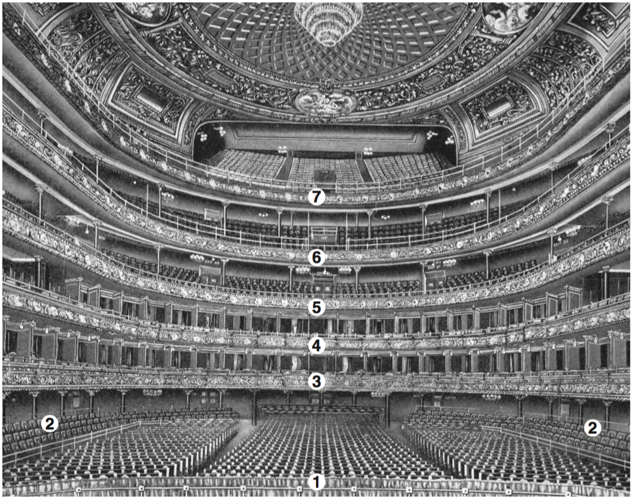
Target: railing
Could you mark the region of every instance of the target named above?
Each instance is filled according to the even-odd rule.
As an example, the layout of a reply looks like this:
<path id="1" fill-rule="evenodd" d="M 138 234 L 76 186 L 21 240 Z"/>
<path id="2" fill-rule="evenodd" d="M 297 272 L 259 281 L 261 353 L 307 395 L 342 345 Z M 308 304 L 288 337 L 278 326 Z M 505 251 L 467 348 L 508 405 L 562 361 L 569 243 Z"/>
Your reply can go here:
<path id="1" fill-rule="evenodd" d="M 64 71 L 69 83 L 73 84 L 88 104 L 94 106 L 105 118 L 123 141 L 128 140 L 136 146 L 145 148 L 144 154 L 159 158 L 161 166 L 174 168 L 199 175 L 207 179 L 211 176 L 224 181 L 231 185 L 238 182 L 251 186 L 258 186 L 277 190 L 306 192 L 315 187 L 317 183 L 292 183 L 237 173 L 204 165 L 153 143 L 149 139 L 134 131 L 111 111 L 76 74 L 71 66 L 39 29 L 37 23 L 32 20 L 22 4 L 12 4 L 17 11 L 21 11 L 22 27 L 28 28 L 31 33 L 44 47 L 48 56 L 54 59 Z M 402 189 L 425 185 L 434 180 L 441 182 L 466 176 L 468 174 L 482 171 L 492 162 L 501 162 L 517 152 L 521 152 L 548 132 L 550 127 L 562 119 L 580 102 L 584 102 L 587 96 L 587 88 L 594 80 L 605 73 L 605 61 L 602 60 L 588 72 L 570 92 L 564 101 L 546 117 L 538 121 L 536 125 L 493 152 L 488 152 L 478 158 L 441 172 L 432 178 L 410 177 L 391 181 L 360 184 L 356 183 L 349 184 L 336 182 L 334 187 L 337 192 L 349 191 L 356 193 L 380 190 L 387 188 Z M 619 49 L 609 56 L 611 61 L 618 57 L 621 50 L 625 52 L 629 50 L 629 34 L 627 29 L 611 43 Z"/>
<path id="2" fill-rule="evenodd" d="M 568 454 L 577 456 L 579 458 L 583 458 L 598 461 L 599 464 L 604 464 L 621 468 L 625 470 L 630 470 L 630 462 L 623 460 L 604 454 L 583 449 L 536 436 L 525 432 L 508 429 L 504 427 L 481 426 L 483 430 L 495 432 L 499 432 L 506 435 L 530 441 L 539 445 L 562 451 Z"/>
<path id="3" fill-rule="evenodd" d="M 584 425 L 587 419 L 582 420 L 578 417 L 558 415 L 548 415 L 543 413 L 527 412 L 523 412 L 523 422 L 528 419 L 552 420 L 558 422 L 572 423 L 578 425 Z M 613 430 L 619 432 L 630 433 L 630 424 L 617 422 L 607 422 L 603 419 L 597 418 L 591 418 L 591 420 L 595 420 L 601 423 L 603 429 Z"/>
<path id="4" fill-rule="evenodd" d="M 74 245 L 80 245 L 83 250 L 99 258 L 107 261 L 114 266 L 132 273 L 167 282 L 177 284 L 181 286 L 189 286 L 228 293 L 230 289 L 222 287 L 176 280 L 159 275 L 146 272 L 141 269 L 128 266 L 104 254 L 51 224 L 36 217 L 20 207 L 3 198 L 3 208 L 40 226 L 64 239 Z M 517 273 L 500 278 L 463 286 L 431 291 L 422 291 L 368 295 L 362 296 L 360 298 L 371 297 L 413 297 L 471 290 L 479 288 L 486 288 L 496 284 L 532 274 L 549 266 L 550 262 L 543 262 L 537 266 Z M 605 230 L 594 236 L 588 241 L 580 243 L 567 251 L 564 255 L 569 256 L 596 242 L 601 238 L 615 233 L 628 227 L 630 222 L 626 220 Z M 292 298 L 305 297 L 301 293 L 265 292 L 268 297 Z M 335 298 L 353 298 L 346 295 L 342 295 Z M 232 290 L 239 294 L 244 290 Z M 260 295 L 256 293 L 246 295 Z"/>
<path id="5" fill-rule="evenodd" d="M 231 230 L 199 220 L 174 215 L 161 210 L 159 214 L 154 214 L 145 207 L 136 205 L 110 187 L 89 167 L 73 156 L 61 150 L 51 141 L 48 133 L 17 103 L 7 95 L 3 93 L 3 110 L 28 127 L 32 133 L 42 136 L 59 156 L 66 159 L 79 175 L 85 175 L 91 184 L 104 195 L 110 196 L 126 208 L 137 212 L 141 217 L 161 223 L 180 231 L 186 231 L 214 239 L 264 247 L 298 249 L 307 250 L 311 248 L 310 237 L 301 237 L 277 236 Z M 489 222 L 477 222 L 471 226 L 464 226 L 448 231 L 385 237 L 355 239 L 347 238 L 345 244 L 338 244 L 338 234 L 335 242 L 323 245 L 315 243 L 311 246 L 325 246 L 329 250 L 363 250 L 417 246 L 423 244 L 441 242 L 486 231 L 522 216 L 538 206 L 549 197 L 559 192 L 570 182 L 571 178 L 584 170 L 594 161 L 609 151 L 612 146 L 630 133 L 628 125 L 614 137 L 605 140 L 603 145 L 584 158 L 582 164 L 573 169 L 569 174 L 520 209 Z"/>

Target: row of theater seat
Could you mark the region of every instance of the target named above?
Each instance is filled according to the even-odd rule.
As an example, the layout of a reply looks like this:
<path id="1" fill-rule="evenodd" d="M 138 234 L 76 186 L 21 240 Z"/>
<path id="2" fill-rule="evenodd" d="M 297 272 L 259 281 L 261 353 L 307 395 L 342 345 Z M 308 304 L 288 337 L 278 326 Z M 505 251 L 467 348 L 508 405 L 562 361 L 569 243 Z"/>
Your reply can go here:
<path id="1" fill-rule="evenodd" d="M 455 475 L 467 478 L 494 481 L 523 481 L 539 483 L 547 481 L 551 483 L 566 484 L 593 485 L 624 490 L 630 489 L 630 479 L 628 473 L 617 467 L 597 464 L 533 441 L 501 433 L 474 430 L 435 429 L 426 427 L 407 429 L 406 434 L 424 456 L 450 469 Z"/>
<path id="2" fill-rule="evenodd" d="M 308 405 L 296 404 L 298 405 L 264 405 L 259 408 L 261 414 L 267 416 L 286 416 L 303 415 L 307 416 L 312 415 L 328 415 L 357 414 L 362 414 L 377 415 L 381 412 L 379 408 L 366 406 L 338 406 L 334 405 L 330 406 Z"/>
<path id="3" fill-rule="evenodd" d="M 426 411 L 415 411 L 407 417 L 406 422 L 414 426 L 434 427 L 469 428 L 479 427 L 483 425 L 488 426 L 501 427 L 524 432 L 557 442 L 627 460 L 630 458 L 630 434 L 604 429 L 599 437 L 587 437 L 583 425 L 570 422 L 553 421 L 533 418 L 520 418 L 512 416 L 452 412 Z"/>
<path id="4" fill-rule="evenodd" d="M 128 266 L 140 269 L 146 272 L 159 275 L 170 279 L 195 283 L 203 283 L 202 279 L 199 275 L 198 271 L 169 265 L 162 265 L 158 268 L 156 263 L 134 258 L 122 253 L 106 249 L 101 249 L 102 253 Z M 161 272 L 156 272 L 159 268 Z"/>
<path id="5" fill-rule="evenodd" d="M 297 416 L 290 418 L 272 418 L 265 420 L 254 434 L 207 469 L 209 476 L 289 478 L 307 477 L 314 473 L 320 473 L 327 477 L 366 478 L 419 479 L 439 478 L 444 476 L 443 472 L 425 461 L 384 430 L 376 417 L 362 414 L 342 414 Z"/>
<path id="6" fill-rule="evenodd" d="M 241 174 L 269 180 L 275 178 L 286 157 L 276 154 L 265 153 L 228 149 L 230 150 L 224 150 L 222 159 L 215 167 L 226 171 L 228 176 L 232 172 L 236 172 Z"/>
<path id="7" fill-rule="evenodd" d="M 454 275 L 450 275 L 446 276 L 445 280 L 439 279 L 437 283 L 437 288 L 452 288 L 466 286 L 487 281 L 485 270 L 476 272 Z M 519 273 L 533 268 L 537 266 L 537 260 L 530 261 L 497 268 L 490 269 L 490 279 L 494 280 Z"/>
<path id="8" fill-rule="evenodd" d="M 420 154 L 394 155 L 375 157 L 368 157 L 364 159 L 366 165 L 372 177 L 376 182 L 395 181 L 405 178 L 418 177 L 425 178 L 452 166 L 444 156 L 438 153 L 424 153 Z"/>
<path id="9" fill-rule="evenodd" d="M 137 428 L 103 438 L 92 440 L 82 445 L 57 452 L 50 456 L 30 459 L 23 463 L 3 468 L 3 480 L 5 487 L 34 482 L 74 479 L 149 477 L 183 475 L 193 475 L 199 467 L 214 457 L 218 450 L 237 433 L 237 422 L 232 419 L 199 420 L 183 419 L 177 422 L 170 422 L 157 424 L 143 423 Z"/>
<path id="10" fill-rule="evenodd" d="M 349 296 L 387 294 L 403 294 L 418 291 L 420 290 L 420 280 L 414 280 L 412 281 L 375 282 L 363 283 L 359 283 L 358 288 L 353 284 L 345 283 L 336 285 L 335 290 L 337 295 Z"/>
<path id="11" fill-rule="evenodd" d="M 156 419 L 172 419 L 184 417 L 191 418 L 208 418 L 231 417 L 235 414 L 229 409 L 212 409 L 208 410 L 189 410 L 157 411 L 151 412 L 147 411 L 119 413 L 111 413 L 87 415 L 70 415 L 59 418 L 59 427 L 54 433 L 47 433 L 42 429 L 40 420 L 30 420 L 3 425 L 3 450 L 4 454 L 17 452 L 33 448 L 37 446 L 93 432 L 107 428 L 114 427 L 139 420 Z"/>
<path id="12" fill-rule="evenodd" d="M 301 183 L 311 185 L 315 183 L 315 175 L 316 171 L 322 171 L 326 170 L 335 173 L 336 182 L 346 184 L 361 184 L 364 182 L 355 159 L 304 158 L 294 158 L 288 180 L 289 183 Z"/>

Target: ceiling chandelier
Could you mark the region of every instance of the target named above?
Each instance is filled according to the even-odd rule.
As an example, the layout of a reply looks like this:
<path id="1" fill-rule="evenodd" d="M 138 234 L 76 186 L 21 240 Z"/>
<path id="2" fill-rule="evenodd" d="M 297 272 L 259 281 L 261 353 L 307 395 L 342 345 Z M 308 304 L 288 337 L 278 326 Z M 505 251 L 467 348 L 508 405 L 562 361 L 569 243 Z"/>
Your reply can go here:
<path id="1" fill-rule="evenodd" d="M 295 6 L 295 17 L 300 24 L 320 43 L 324 46 L 330 48 L 334 47 L 354 29 L 361 22 L 363 13 L 362 4 L 358 2 L 344 2 L 340 3 L 330 2 L 317 2 L 315 3 L 297 3 Z"/>

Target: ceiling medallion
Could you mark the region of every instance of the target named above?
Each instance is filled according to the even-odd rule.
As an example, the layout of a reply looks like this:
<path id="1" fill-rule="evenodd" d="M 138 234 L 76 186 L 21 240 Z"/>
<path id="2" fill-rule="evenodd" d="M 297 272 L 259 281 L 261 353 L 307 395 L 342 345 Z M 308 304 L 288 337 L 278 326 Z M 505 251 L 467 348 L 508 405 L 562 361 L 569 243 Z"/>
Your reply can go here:
<path id="1" fill-rule="evenodd" d="M 307 115 L 313 121 L 327 121 L 349 115 L 356 108 L 357 102 L 354 92 L 350 90 L 337 88 L 332 80 L 324 79 L 320 83 L 318 88 L 308 89 L 302 89 L 295 99 L 295 105 L 298 110 Z"/>
<path id="2" fill-rule="evenodd" d="M 313 3 L 296 3 L 294 13 L 297 20 L 319 43 L 328 48 L 334 47 L 342 40 L 361 22 L 363 13 L 362 3 L 358 2 L 343 2 L 339 3 L 331 2 L 317 2 Z"/>

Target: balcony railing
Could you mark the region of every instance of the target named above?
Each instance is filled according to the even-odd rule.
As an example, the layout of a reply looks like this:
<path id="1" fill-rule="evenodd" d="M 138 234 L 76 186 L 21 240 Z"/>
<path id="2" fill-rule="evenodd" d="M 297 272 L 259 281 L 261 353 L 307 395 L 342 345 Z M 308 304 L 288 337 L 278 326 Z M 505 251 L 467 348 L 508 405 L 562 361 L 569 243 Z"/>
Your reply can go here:
<path id="1" fill-rule="evenodd" d="M 7 121 L 7 116 L 14 118 L 18 123 L 17 127 L 24 127 L 35 136 L 41 136 L 56 157 L 46 159 L 51 165 L 54 160 L 71 168 L 70 172 L 53 164 L 62 174 L 95 199 L 95 191 L 110 204 L 117 204 L 133 213 L 147 224 L 148 220 L 164 225 L 166 230 L 170 229 L 214 241 L 225 241 L 240 245 L 275 248 L 300 249 L 307 252 L 311 247 L 309 238 L 279 237 L 234 231 L 208 224 L 202 221 L 173 216 L 166 213 L 160 216 L 130 202 L 116 192 L 83 163 L 73 156 L 59 149 L 50 137 L 26 111 L 9 97 L 4 94 L 3 107 L 5 113 L 4 124 L 7 129 L 11 128 Z M 570 173 L 553 186 L 520 209 L 490 222 L 476 223 L 470 227 L 458 228 L 453 232 L 431 233 L 423 235 L 400 236 L 365 239 L 348 239 L 344 245 L 334 244 L 327 244 L 328 251 L 380 250 L 403 247 L 410 248 L 428 244 L 453 243 L 461 238 L 482 236 L 496 228 L 535 213 L 546 201 L 555 199 L 560 196 L 562 204 L 567 192 L 579 190 L 571 185 L 585 172 L 594 169 L 615 150 L 629 141 L 629 129 L 628 125 L 613 138 L 607 140 Z M 128 223 L 133 223 L 132 219 L 126 218 L 115 211 L 114 215 Z M 22 128 L 17 134 L 24 133 Z M 592 182 L 598 181 L 595 177 Z M 581 190 L 588 186 L 584 185 Z"/>

